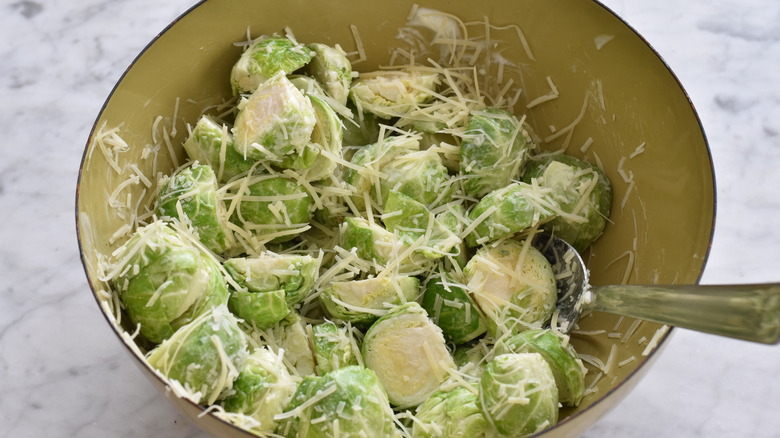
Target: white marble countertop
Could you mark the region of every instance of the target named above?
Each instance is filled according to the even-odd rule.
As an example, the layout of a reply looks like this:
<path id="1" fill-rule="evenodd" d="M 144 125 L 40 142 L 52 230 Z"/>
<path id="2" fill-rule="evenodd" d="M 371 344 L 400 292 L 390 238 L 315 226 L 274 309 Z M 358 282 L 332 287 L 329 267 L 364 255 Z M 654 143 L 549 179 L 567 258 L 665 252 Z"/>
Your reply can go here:
<path id="1" fill-rule="evenodd" d="M 4 218 L 0 240 L 0 436 L 27 437 L 204 437 L 153 388 L 133 363 L 100 314 L 88 288 L 77 252 L 74 221 L 74 194 L 79 163 L 90 127 L 116 80 L 145 44 L 192 4 L 193 0 L 4 0 L 0 4 L 0 96 L 4 109 L 0 116 L 0 209 Z M 768 0 L 648 1 L 608 0 L 603 2 L 633 25 L 665 59 L 687 89 L 698 111 L 710 142 L 717 178 L 718 213 L 715 240 L 702 283 L 738 283 L 780 281 L 780 234 L 780 80 L 780 3 Z M 585 437 L 780 437 L 780 378 L 780 349 L 678 330 L 648 375 L 625 401 L 586 433 Z"/>

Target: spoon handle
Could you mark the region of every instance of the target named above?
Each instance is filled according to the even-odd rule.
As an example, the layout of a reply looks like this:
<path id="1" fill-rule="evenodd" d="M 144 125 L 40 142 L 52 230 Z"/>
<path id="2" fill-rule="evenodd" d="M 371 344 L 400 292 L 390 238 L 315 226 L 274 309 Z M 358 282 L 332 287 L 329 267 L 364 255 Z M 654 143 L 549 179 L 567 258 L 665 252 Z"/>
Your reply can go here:
<path id="1" fill-rule="evenodd" d="M 590 289 L 590 302 L 585 302 L 585 308 L 652 321 L 708 333 L 768 344 L 780 343 L 780 284 L 728 285 L 629 285 L 595 286 Z"/>

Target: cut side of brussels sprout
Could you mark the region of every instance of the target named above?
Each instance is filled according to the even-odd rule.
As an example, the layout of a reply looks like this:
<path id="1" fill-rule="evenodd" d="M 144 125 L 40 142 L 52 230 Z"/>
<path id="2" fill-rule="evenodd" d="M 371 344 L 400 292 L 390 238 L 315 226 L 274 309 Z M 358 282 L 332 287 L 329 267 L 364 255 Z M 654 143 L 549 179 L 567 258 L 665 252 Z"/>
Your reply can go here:
<path id="1" fill-rule="evenodd" d="M 415 300 L 420 292 L 420 283 L 417 278 L 406 276 L 385 276 L 359 280 L 330 283 L 322 292 L 319 299 L 331 315 L 335 318 L 361 325 L 367 326 L 385 314 L 394 306 Z"/>
<path id="2" fill-rule="evenodd" d="M 461 239 L 452 230 L 440 222 L 430 210 L 423 204 L 410 197 L 395 191 L 390 191 L 387 196 L 382 218 L 388 230 L 400 236 L 402 241 L 410 245 L 419 240 L 423 240 L 418 251 L 426 258 L 431 259 L 441 258 L 446 255 L 459 256 Z"/>
<path id="3" fill-rule="evenodd" d="M 541 328 L 550 318 L 554 312 L 557 298 L 556 279 L 551 266 L 544 256 L 527 241 L 522 243 L 514 240 L 504 240 L 493 247 L 487 246 L 480 249 L 469 261 L 464 270 L 468 290 L 487 318 L 489 332 L 497 337 L 510 332 L 518 332 L 532 328 Z"/>
<path id="4" fill-rule="evenodd" d="M 158 196 L 156 212 L 160 218 L 176 218 L 182 221 L 189 223 L 196 232 L 201 243 L 212 251 L 218 254 L 223 252 L 229 247 L 226 229 L 227 215 L 215 175 L 211 167 L 204 165 L 193 165 L 181 169 L 176 173 L 160 182 L 162 186 Z"/>
<path id="5" fill-rule="evenodd" d="M 505 354 L 497 356 L 485 366 L 485 370 L 480 379 L 479 403 L 486 418 L 499 432 L 507 436 L 526 436 L 550 427 L 556 423 L 558 418 L 558 395 L 554 377 L 548 363 L 537 353 L 522 353 L 520 354 Z"/>
<path id="6" fill-rule="evenodd" d="M 217 123 L 213 118 L 204 115 L 197 122 L 183 146 L 191 160 L 211 166 L 219 182 L 223 183 L 238 175 L 250 171 L 255 161 L 250 159 L 245 159 L 243 155 L 236 151 L 232 134 L 227 125 Z"/>
<path id="7" fill-rule="evenodd" d="M 548 225 L 551 232 L 565 240 L 581 252 L 593 243 L 602 233 L 605 227 L 610 213 L 612 201 L 612 188 L 606 174 L 599 168 L 585 161 L 572 156 L 556 154 L 536 158 L 530 161 L 524 170 L 522 180 L 528 182 L 536 180 L 541 187 L 549 189 L 551 197 L 559 204 L 561 211 Z"/>
<path id="8" fill-rule="evenodd" d="M 283 361 L 291 374 L 298 376 L 307 376 L 315 373 L 315 364 L 310 335 L 310 327 L 296 311 L 292 311 L 286 318 L 269 329 L 253 332 L 253 337 L 258 335 L 261 345 L 267 345 L 275 354 L 283 356 Z"/>
<path id="9" fill-rule="evenodd" d="M 490 436 L 491 426 L 483 415 L 478 403 L 478 392 L 476 388 L 468 388 L 461 385 L 449 391 L 438 391 L 433 394 L 422 404 L 417 409 L 416 418 L 412 430 L 412 438 L 477 438 Z"/>
<path id="10" fill-rule="evenodd" d="M 569 406 L 578 406 L 584 396 L 585 388 L 584 378 L 586 373 L 586 369 L 571 345 L 562 341 L 561 337 L 549 330 L 534 329 L 525 331 L 501 340 L 496 344 L 495 351 L 496 355 L 508 353 L 538 353 L 547 361 L 554 375 L 559 396 L 559 401 L 563 404 Z"/>
<path id="11" fill-rule="evenodd" d="M 240 227 L 251 235 L 260 237 L 265 242 L 284 242 L 292 239 L 302 232 L 309 228 L 308 224 L 311 219 L 312 199 L 305 187 L 301 187 L 295 179 L 270 174 L 272 175 L 253 175 L 234 181 L 228 189 L 228 193 L 225 197 L 228 210 L 231 214 L 230 221 Z M 246 238 L 238 233 L 237 239 Z"/>
<path id="12" fill-rule="evenodd" d="M 142 336 L 153 343 L 159 343 L 173 335 L 176 330 L 215 307 L 226 304 L 228 297 L 226 281 L 215 262 L 201 250 L 187 243 L 170 227 L 160 220 L 139 228 L 131 239 L 117 251 L 111 274 L 110 279 L 131 321 L 138 326 Z"/>
<path id="13" fill-rule="evenodd" d="M 506 186 L 519 176 L 522 166 L 526 162 L 532 143 L 530 136 L 524 128 L 523 123 L 512 114 L 504 110 L 490 108 L 477 112 L 473 112 L 467 125 L 467 129 L 462 140 L 460 154 L 461 159 L 460 168 L 461 174 L 467 177 L 464 187 L 467 194 L 479 198 L 493 191 Z"/>
<path id="14" fill-rule="evenodd" d="M 239 371 L 246 356 L 246 340 L 235 318 L 225 306 L 219 306 L 193 320 L 176 331 L 173 335 L 151 351 L 147 357 L 149 364 L 168 378 L 176 381 L 182 386 L 195 402 L 210 405 L 217 401 L 221 395 L 231 388 L 234 381 L 239 376 Z"/>
<path id="15" fill-rule="evenodd" d="M 357 366 L 348 366 L 322 376 L 307 376 L 298 387 L 286 412 L 278 416 L 282 421 L 277 431 L 281 436 L 304 438 L 319 438 L 334 437 L 351 438 L 374 437 L 393 437 L 397 434 L 393 421 L 393 413 L 386 394 L 375 373 L 368 369 Z"/>
<path id="16" fill-rule="evenodd" d="M 280 73 L 289 74 L 305 66 L 312 58 L 312 52 L 306 46 L 282 37 L 268 37 L 257 40 L 248 46 L 232 69 L 230 80 L 234 94 L 243 93 L 252 93 L 264 82 Z"/>
<path id="17" fill-rule="evenodd" d="M 440 80 L 437 73 L 423 73 L 415 71 L 381 71 L 379 72 L 361 73 L 357 79 L 353 81 L 350 92 L 350 97 L 359 111 L 372 113 L 380 118 L 386 119 L 405 116 L 421 105 L 431 101 Z"/>
<path id="18" fill-rule="evenodd" d="M 559 209 L 556 202 L 550 196 L 547 190 L 525 183 L 514 183 L 490 193 L 479 201 L 469 212 L 469 218 L 473 223 L 469 226 L 472 230 L 465 238 L 466 244 L 471 247 L 492 242 L 501 238 L 513 235 L 526 229 L 552 220 Z"/>
<path id="19" fill-rule="evenodd" d="M 367 367 L 375 372 L 387 392 L 390 402 L 399 408 L 416 406 L 425 401 L 449 375 L 450 370 L 454 369 L 455 365 L 446 345 L 441 329 L 432 322 L 423 308 L 417 302 L 410 302 L 396 307 L 373 324 L 365 334 L 362 349 L 364 361 Z"/>
<path id="20" fill-rule="evenodd" d="M 249 292 L 266 292 L 282 290 L 287 306 L 293 306 L 301 301 L 312 292 L 314 284 L 319 274 L 320 260 L 307 255 L 280 254 L 267 251 L 255 257 L 245 257 L 228 259 L 224 263 L 224 267 L 231 277 L 241 286 L 247 288 Z"/>
<path id="21" fill-rule="evenodd" d="M 352 66 L 345 53 L 340 46 L 332 47 L 324 44 L 314 43 L 307 46 L 314 55 L 307 68 L 307 72 L 315 78 L 321 85 L 327 94 L 342 105 L 346 105 L 352 80 Z"/>
<path id="22" fill-rule="evenodd" d="M 297 388 L 298 378 L 290 375 L 282 361 L 282 356 L 275 354 L 266 347 L 260 347 L 251 353 L 244 362 L 228 396 L 222 402 L 222 406 L 226 411 L 251 417 L 257 422 L 250 430 L 256 433 L 265 434 L 274 432 L 278 423 L 273 417 L 282 413 L 290 401 Z"/>
<path id="23" fill-rule="evenodd" d="M 318 375 L 322 376 L 330 372 L 352 365 L 359 365 L 363 362 L 360 356 L 360 347 L 350 324 L 339 325 L 330 321 L 326 321 L 322 323 L 312 325 L 312 342 L 316 365 L 316 370 Z"/>
<path id="24" fill-rule="evenodd" d="M 441 274 L 428 279 L 421 304 L 431 318 L 441 329 L 446 339 L 455 344 L 461 344 L 472 340 L 486 332 L 486 325 L 480 312 L 466 290 L 448 274 Z"/>
<path id="25" fill-rule="evenodd" d="M 283 75 L 277 75 L 263 83 L 244 101 L 239 106 L 239 111 L 232 131 L 234 135 L 234 147 L 243 157 L 258 160 L 263 160 L 280 165 L 286 164 L 290 165 L 298 163 L 294 160 L 284 163 L 286 158 L 299 156 L 303 154 L 310 140 L 316 121 L 314 110 L 310 101 Z"/>

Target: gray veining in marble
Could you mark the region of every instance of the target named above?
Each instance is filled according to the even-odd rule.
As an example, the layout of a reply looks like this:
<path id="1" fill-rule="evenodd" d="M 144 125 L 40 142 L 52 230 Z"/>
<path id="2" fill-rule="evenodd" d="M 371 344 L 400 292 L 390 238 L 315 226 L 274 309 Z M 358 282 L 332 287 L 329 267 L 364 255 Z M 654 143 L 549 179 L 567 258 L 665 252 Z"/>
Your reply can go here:
<path id="1" fill-rule="evenodd" d="M 0 151 L 0 213 L 3 217 L 0 242 L 0 436 L 27 437 L 55 436 L 102 437 L 204 437 L 151 387 L 109 330 L 89 292 L 77 252 L 73 208 L 78 166 L 90 126 L 117 79 L 146 43 L 193 3 L 189 0 L 56 0 L 22 1 L 0 1 Z M 780 171 L 780 3 L 768 0 L 652 1 L 604 0 L 606 4 L 638 30 L 666 60 L 689 92 L 709 138 L 718 182 L 718 215 L 715 239 L 703 283 L 780 281 Z M 655 366 L 628 398 L 584 435 L 589 438 L 636 437 L 742 437 L 768 438 L 780 436 L 780 377 L 780 349 L 677 330 Z"/>

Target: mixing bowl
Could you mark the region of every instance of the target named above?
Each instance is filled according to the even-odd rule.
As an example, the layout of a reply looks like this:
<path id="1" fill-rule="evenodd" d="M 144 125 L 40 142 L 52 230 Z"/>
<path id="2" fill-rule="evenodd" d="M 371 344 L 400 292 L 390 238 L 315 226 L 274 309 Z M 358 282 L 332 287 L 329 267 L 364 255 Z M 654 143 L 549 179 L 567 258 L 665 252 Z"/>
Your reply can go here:
<path id="1" fill-rule="evenodd" d="M 593 284 L 644 283 L 697 283 L 706 261 L 714 226 L 714 181 L 711 159 L 701 124 L 681 85 L 656 52 L 630 26 L 594 0 L 488 0 L 473 2 L 430 0 L 423 6 L 453 14 L 468 22 L 475 37 L 489 30 L 491 38 L 506 44 L 500 55 L 517 67 L 504 73 L 523 86 L 514 109 L 524 114 L 547 150 L 561 149 L 601 165 L 613 183 L 614 193 L 612 213 L 604 234 L 586 254 Z M 171 392 L 167 381 L 149 367 L 144 358 L 145 348 L 133 342 L 132 332 L 100 274 L 99 265 L 122 243 L 124 232 L 133 227 L 131 211 L 154 195 L 154 180 L 131 176 L 169 173 L 185 157 L 181 145 L 187 134 L 186 123 L 194 124 L 205 108 L 221 104 L 232 97 L 228 76 L 242 49 L 234 43 L 261 35 L 292 30 L 299 41 L 341 45 L 347 51 L 358 52 L 357 34 L 366 60 L 353 66 L 357 71 L 371 71 L 387 63 L 399 27 L 403 26 L 414 3 L 408 0 L 381 2 L 365 0 L 331 1 L 289 0 L 282 2 L 238 0 L 207 0 L 194 6 L 155 38 L 129 67 L 99 113 L 83 157 L 77 190 L 76 219 L 81 256 L 92 291 L 111 328 L 139 367 L 171 402 L 203 430 L 220 437 L 252 436 Z M 629 393 L 649 368 L 670 335 L 667 327 L 593 312 L 582 320 L 571 342 L 587 361 L 589 393 L 579 407 L 562 409 L 560 422 L 538 436 L 565 437 L 581 434 Z M 113 128 L 122 141 L 97 143 L 95 139 Z M 154 159 L 149 145 L 163 145 Z"/>

